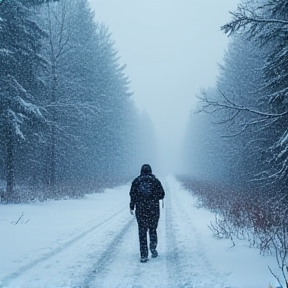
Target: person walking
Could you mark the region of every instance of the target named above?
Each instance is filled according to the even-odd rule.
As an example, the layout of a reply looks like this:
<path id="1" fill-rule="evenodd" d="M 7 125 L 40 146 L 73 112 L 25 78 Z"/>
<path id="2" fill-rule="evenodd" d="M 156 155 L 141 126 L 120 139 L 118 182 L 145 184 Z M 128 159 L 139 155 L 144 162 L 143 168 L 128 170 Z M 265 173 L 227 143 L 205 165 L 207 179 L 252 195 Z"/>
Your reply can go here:
<path id="1" fill-rule="evenodd" d="M 139 176 L 133 180 L 130 191 L 130 213 L 134 216 L 134 209 L 136 206 L 135 212 L 138 225 L 139 240 L 140 248 L 140 262 L 148 262 L 148 256 L 147 233 L 149 231 L 149 248 L 151 252 L 151 257 L 154 258 L 158 257 L 158 253 L 156 249 L 158 240 L 157 235 L 157 228 L 160 215 L 159 200 L 164 199 L 165 193 L 161 183 L 152 173 L 151 165 L 145 164 L 141 166 L 141 171 Z"/>

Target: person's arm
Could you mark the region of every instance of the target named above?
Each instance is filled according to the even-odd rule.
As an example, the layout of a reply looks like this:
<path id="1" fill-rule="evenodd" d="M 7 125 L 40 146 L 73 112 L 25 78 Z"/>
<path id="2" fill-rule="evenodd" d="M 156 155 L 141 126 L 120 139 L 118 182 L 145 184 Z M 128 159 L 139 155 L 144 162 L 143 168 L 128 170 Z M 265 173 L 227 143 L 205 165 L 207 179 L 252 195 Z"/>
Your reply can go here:
<path id="1" fill-rule="evenodd" d="M 136 196 L 135 183 L 135 181 L 133 181 L 130 189 L 130 205 L 129 203 L 130 209 L 130 214 L 133 215 L 133 211 L 135 207 L 136 203 L 136 198 L 135 200 Z"/>
<path id="2" fill-rule="evenodd" d="M 158 192 L 158 199 L 160 200 L 164 198 L 165 197 L 165 193 L 162 185 L 160 181 L 160 180 L 157 179 L 157 183 L 158 189 L 157 188 Z"/>

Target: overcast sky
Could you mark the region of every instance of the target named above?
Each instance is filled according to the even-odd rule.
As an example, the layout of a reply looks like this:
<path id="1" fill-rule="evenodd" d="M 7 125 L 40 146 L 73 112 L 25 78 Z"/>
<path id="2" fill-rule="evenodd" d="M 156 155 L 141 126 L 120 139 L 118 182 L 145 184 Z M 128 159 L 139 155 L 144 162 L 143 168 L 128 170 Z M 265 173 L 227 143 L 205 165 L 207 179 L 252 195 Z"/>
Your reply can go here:
<path id="1" fill-rule="evenodd" d="M 137 106 L 141 109 L 145 109 L 154 123 L 163 158 L 172 157 L 177 158 L 190 110 L 195 106 L 195 95 L 203 88 L 214 85 L 218 70 L 218 65 L 222 60 L 228 41 L 227 36 L 220 30 L 220 26 L 224 24 L 231 19 L 229 11 L 234 11 L 239 0 L 90 0 L 91 6 L 95 11 L 96 20 L 104 23 L 109 29 L 115 42 L 115 47 L 119 52 L 121 63 L 127 64 L 126 73 L 131 81 L 131 91 L 134 92 L 133 98 Z M 167 164 L 173 163 L 169 160 Z"/>

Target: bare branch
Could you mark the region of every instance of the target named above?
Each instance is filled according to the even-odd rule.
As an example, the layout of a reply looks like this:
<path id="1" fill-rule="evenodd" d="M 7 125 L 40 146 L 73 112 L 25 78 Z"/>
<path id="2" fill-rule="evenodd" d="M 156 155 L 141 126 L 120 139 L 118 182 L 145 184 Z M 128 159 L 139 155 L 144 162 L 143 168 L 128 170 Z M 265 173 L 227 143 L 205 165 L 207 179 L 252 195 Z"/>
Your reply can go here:
<path id="1" fill-rule="evenodd" d="M 21 219 L 24 215 L 24 213 L 23 211 L 21 215 L 16 222 L 11 222 L 15 225 L 17 225 Z"/>
<path id="2" fill-rule="evenodd" d="M 218 92 L 221 94 L 225 101 L 222 102 L 210 99 L 206 96 L 202 97 L 198 96 L 199 99 L 206 103 L 206 105 L 203 105 L 203 108 L 208 108 L 210 107 L 219 109 L 220 107 L 223 108 L 235 110 L 240 111 L 245 111 L 254 114 L 264 117 L 274 118 L 281 117 L 288 115 L 288 111 L 285 111 L 281 113 L 277 113 L 263 112 L 262 111 L 253 109 L 246 106 L 240 105 L 233 102 L 226 97 L 226 95 L 220 91 Z"/>

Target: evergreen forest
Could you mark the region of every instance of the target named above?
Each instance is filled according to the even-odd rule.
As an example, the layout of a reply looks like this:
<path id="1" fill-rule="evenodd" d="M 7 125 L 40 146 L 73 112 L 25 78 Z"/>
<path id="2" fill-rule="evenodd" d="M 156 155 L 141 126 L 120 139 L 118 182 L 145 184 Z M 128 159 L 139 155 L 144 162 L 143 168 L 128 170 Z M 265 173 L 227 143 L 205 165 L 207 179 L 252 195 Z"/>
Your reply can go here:
<path id="1" fill-rule="evenodd" d="M 130 79 L 125 73 L 125 65 L 121 64 L 119 53 L 116 49 L 108 28 L 102 23 L 97 22 L 87 0 L 65 0 L 55 1 L 15 0 L 11 1 L 3 0 L 0 5 L 0 152 L 0 191 L 3 202 L 19 202 L 35 200 L 58 199 L 65 197 L 77 197 L 115 185 L 121 184 L 136 175 L 143 160 L 149 158 L 150 152 L 143 144 L 141 135 L 152 133 L 144 124 L 145 119 L 136 108 L 132 100 L 133 94 L 130 90 Z"/>

